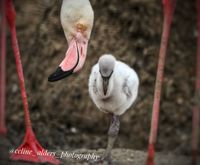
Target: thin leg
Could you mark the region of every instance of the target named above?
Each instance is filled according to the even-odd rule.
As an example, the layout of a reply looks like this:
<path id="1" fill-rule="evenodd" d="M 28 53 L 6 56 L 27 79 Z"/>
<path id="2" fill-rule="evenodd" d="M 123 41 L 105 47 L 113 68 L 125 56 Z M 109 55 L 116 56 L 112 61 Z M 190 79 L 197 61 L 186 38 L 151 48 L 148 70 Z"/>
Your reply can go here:
<path id="1" fill-rule="evenodd" d="M 196 79 L 195 86 L 196 94 L 195 96 L 196 102 L 192 110 L 193 114 L 192 129 L 192 165 L 196 165 L 197 163 L 198 144 L 199 142 L 199 127 L 200 107 L 199 103 L 200 101 L 200 0 L 196 0 L 197 18 L 197 28 L 198 32 L 197 45 L 197 53 L 196 58 L 197 56 L 196 62 L 197 60 L 196 67 Z"/>
<path id="2" fill-rule="evenodd" d="M 22 97 L 24 110 L 25 116 L 26 134 L 24 138 L 23 143 L 18 147 L 18 151 L 23 149 L 31 151 L 31 154 L 24 154 L 24 155 L 16 153 L 11 154 L 11 159 L 16 160 L 20 160 L 36 162 L 41 162 L 39 163 L 48 162 L 54 164 L 59 164 L 59 161 L 54 158 L 55 157 L 49 156 L 39 156 L 38 153 L 46 150 L 41 146 L 38 142 L 32 129 L 30 117 L 26 92 L 25 87 L 23 72 L 22 64 L 21 63 L 20 54 L 17 37 L 16 32 L 15 23 L 15 19 L 16 15 L 14 7 L 12 3 L 12 0 L 6 0 L 6 13 L 7 19 L 11 34 L 12 47 L 14 51 L 14 53 L 16 64 L 18 77 L 20 85 L 21 95 Z"/>
<path id="3" fill-rule="evenodd" d="M 0 135 L 6 135 L 5 115 L 5 90 L 6 86 L 5 77 L 5 72 L 6 66 L 5 68 L 6 60 L 6 23 L 5 6 L 5 0 L 3 0 L 0 2 L 1 20 L 1 29 L 0 34 L 1 40 L 0 47 L 1 51 L 0 49 Z"/>
<path id="4" fill-rule="evenodd" d="M 119 132 L 120 126 L 119 116 L 113 115 L 112 114 L 111 119 L 110 126 L 108 132 L 108 141 L 106 150 L 104 154 L 104 158 L 107 159 L 109 160 L 107 161 L 111 161 L 111 151 L 113 147 Z"/>
<path id="5" fill-rule="evenodd" d="M 108 141 L 106 150 L 103 155 L 102 158 L 101 158 L 96 161 L 97 160 L 93 161 L 90 161 L 89 164 L 92 165 L 100 165 L 98 164 L 105 165 L 111 165 L 113 164 L 111 156 L 111 152 L 117 137 L 119 132 L 120 125 L 119 116 L 118 116 L 111 114 L 111 120 L 108 132 Z"/>
<path id="6" fill-rule="evenodd" d="M 164 74 L 164 69 L 166 54 L 167 49 L 168 41 L 171 25 L 172 19 L 173 19 L 173 15 L 175 8 L 176 4 L 176 0 L 163 0 L 164 14 L 163 32 L 162 35 L 160 48 L 158 65 L 157 72 L 155 88 L 154 95 L 153 110 L 151 124 L 151 128 L 149 140 L 148 152 L 147 165 L 154 165 L 154 145 L 156 141 L 157 135 L 158 126 L 159 114 L 160 104 L 161 92 Z"/>

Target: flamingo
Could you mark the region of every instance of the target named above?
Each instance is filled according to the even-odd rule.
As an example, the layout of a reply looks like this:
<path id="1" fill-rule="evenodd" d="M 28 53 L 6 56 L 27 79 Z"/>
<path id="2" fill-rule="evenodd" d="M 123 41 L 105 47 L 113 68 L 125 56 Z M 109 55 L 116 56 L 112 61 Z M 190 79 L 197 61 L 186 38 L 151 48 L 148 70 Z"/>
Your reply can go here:
<path id="1" fill-rule="evenodd" d="M 138 94 L 139 80 L 138 76 L 134 70 L 124 63 L 116 60 L 114 56 L 108 54 L 101 56 L 98 62 L 92 69 L 90 76 L 88 85 L 89 87 L 89 93 L 91 98 L 95 104 L 102 112 L 110 114 L 111 120 L 109 129 L 108 134 L 108 141 L 106 150 L 101 161 L 105 161 L 111 164 L 112 163 L 111 156 L 111 151 L 113 147 L 115 141 L 118 135 L 120 123 L 119 119 L 120 115 L 124 114 L 127 110 L 133 104 L 136 99 Z"/>
<path id="2" fill-rule="evenodd" d="M 94 15 L 94 13 L 89 0 L 63 0 L 62 4 L 60 17 L 62 26 L 69 46 L 67 51 L 65 57 L 56 70 L 56 71 L 49 76 L 48 81 L 53 82 L 53 81 L 57 81 L 66 77 L 81 70 L 85 62 L 86 57 L 87 53 L 88 42 L 90 37 L 93 25 Z"/>
<path id="3" fill-rule="evenodd" d="M 13 152 L 11 155 L 11 159 L 14 160 L 19 160 L 35 162 L 41 163 L 48 162 L 55 165 L 59 164 L 59 160 L 56 159 L 52 156 L 37 155 L 40 152 L 46 151 L 45 150 L 40 144 L 37 140 L 34 132 L 33 132 L 29 111 L 27 97 L 24 80 L 23 70 L 21 61 L 20 56 L 20 52 L 18 44 L 17 36 L 16 32 L 15 21 L 16 15 L 12 0 L 1 0 L 1 14 L 2 18 L 1 23 L 2 23 L 1 30 L 1 66 L 0 83 L 1 87 L 0 94 L 0 115 L 1 113 L 0 120 L 0 133 L 5 135 L 6 133 L 5 123 L 4 118 L 5 92 L 5 51 L 6 47 L 5 43 L 6 39 L 5 36 L 6 20 L 7 20 L 11 35 L 12 48 L 13 48 L 15 59 L 18 77 L 20 85 L 20 89 L 23 103 L 25 118 L 26 133 L 22 143 L 17 149 L 18 150 L 29 150 L 29 153 L 32 153 L 26 155 L 18 154 L 18 152 Z"/>
<path id="4" fill-rule="evenodd" d="M 176 0 L 163 0 L 164 14 L 163 30 L 162 34 L 161 41 L 159 56 L 157 71 L 156 81 L 154 95 L 153 110 L 151 122 L 151 128 L 149 137 L 148 154 L 146 165 L 152 165 L 156 164 L 154 162 L 155 150 L 154 146 L 156 142 L 157 135 L 158 125 L 160 106 L 161 92 L 164 74 L 164 68 L 167 48 L 169 35 L 172 21 L 174 12 L 176 7 Z M 196 104 L 193 108 L 192 112 L 193 112 L 192 136 L 192 164 L 195 165 L 197 164 L 198 139 L 199 129 L 199 114 L 200 108 L 198 104 L 196 102 Z M 196 78 L 195 87 L 196 93 L 200 93 L 200 0 L 196 0 L 197 16 L 197 28 L 198 32 L 197 47 L 197 55 L 196 74 Z"/>

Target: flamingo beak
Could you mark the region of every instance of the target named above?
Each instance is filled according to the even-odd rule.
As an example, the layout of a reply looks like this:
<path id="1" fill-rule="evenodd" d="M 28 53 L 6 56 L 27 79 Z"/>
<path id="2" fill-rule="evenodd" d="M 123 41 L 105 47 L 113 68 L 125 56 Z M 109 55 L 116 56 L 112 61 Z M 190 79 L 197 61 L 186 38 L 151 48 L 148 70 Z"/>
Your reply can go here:
<path id="1" fill-rule="evenodd" d="M 69 44 L 69 47 L 66 53 L 66 55 L 65 57 L 59 66 L 54 73 L 51 74 L 48 79 L 49 82 L 52 82 L 60 80 L 73 74 L 74 73 L 78 72 L 83 66 L 85 62 L 87 51 L 87 41 L 81 41 L 73 39 Z"/>
<path id="2" fill-rule="evenodd" d="M 60 68 L 62 67 L 58 67 L 55 72 L 51 74 L 48 78 L 48 81 L 51 82 L 57 81 L 69 76 L 73 74 L 73 71 L 71 70 L 67 71 L 64 71 Z"/>
<path id="3" fill-rule="evenodd" d="M 107 77 L 102 77 L 103 81 L 103 90 L 105 96 L 107 93 L 109 81 L 109 78 Z"/>
<path id="4" fill-rule="evenodd" d="M 110 75 L 106 77 L 101 74 L 101 70 L 100 72 L 103 82 L 103 91 L 104 95 L 106 95 L 108 90 L 109 81 L 111 76 L 112 76 L 113 72 L 113 70 Z"/>

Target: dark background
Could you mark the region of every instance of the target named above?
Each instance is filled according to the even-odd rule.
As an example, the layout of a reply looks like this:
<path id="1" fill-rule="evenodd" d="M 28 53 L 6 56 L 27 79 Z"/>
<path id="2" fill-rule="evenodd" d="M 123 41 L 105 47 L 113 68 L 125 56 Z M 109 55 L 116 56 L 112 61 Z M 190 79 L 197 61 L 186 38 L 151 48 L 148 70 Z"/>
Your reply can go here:
<path id="1" fill-rule="evenodd" d="M 87 59 L 84 67 L 80 73 L 58 82 L 54 83 L 50 83 L 46 80 L 58 65 L 65 54 L 67 47 L 67 43 L 60 22 L 60 13 L 61 1 L 53 0 L 21 0 L 15 2 L 17 17 L 17 31 L 21 52 L 31 117 L 36 135 L 42 145 L 50 149 L 87 148 L 91 149 L 102 148 L 106 147 L 107 131 L 109 122 L 108 117 L 97 109 L 89 97 L 87 84 L 91 68 L 97 61 L 100 56 L 105 53 L 111 53 L 134 68 L 140 77 L 140 85 L 139 96 L 136 103 L 121 117 L 121 125 L 120 134 L 115 147 L 127 148 L 143 150 L 147 149 L 150 126 L 155 78 L 162 27 L 163 14 L 161 0 L 100 0 L 91 0 L 95 15 L 95 20 L 88 51 Z M 189 154 L 190 148 L 192 120 L 192 100 L 194 93 L 196 42 L 196 21 L 195 2 L 190 0 L 184 1 L 178 0 L 176 9 L 169 42 L 168 55 L 166 63 L 164 84 L 163 88 L 160 115 L 158 140 L 156 146 L 157 151 L 165 151 L 176 152 L 182 154 Z M 18 146 L 22 141 L 25 131 L 23 110 L 13 53 L 11 46 L 10 36 L 8 32 L 8 38 L 7 43 L 8 47 L 7 54 L 7 88 L 6 92 L 7 100 L 6 104 L 8 133 L 8 138 L 14 147 Z"/>

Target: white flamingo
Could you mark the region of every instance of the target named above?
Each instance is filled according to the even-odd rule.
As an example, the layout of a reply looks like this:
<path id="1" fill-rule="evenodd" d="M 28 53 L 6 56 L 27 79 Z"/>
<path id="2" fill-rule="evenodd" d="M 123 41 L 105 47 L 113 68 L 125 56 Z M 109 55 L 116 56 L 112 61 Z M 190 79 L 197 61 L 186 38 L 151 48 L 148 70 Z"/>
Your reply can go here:
<path id="1" fill-rule="evenodd" d="M 98 62 L 92 69 L 89 80 L 89 93 L 93 101 L 100 110 L 106 113 L 111 114 L 112 119 L 111 120 L 109 129 L 108 134 L 108 141 L 107 148 L 102 159 L 111 163 L 111 151 L 113 147 L 115 140 L 118 135 L 120 122 L 118 117 L 123 114 L 133 103 L 136 99 L 138 94 L 139 80 L 138 76 L 134 70 L 124 63 L 116 60 L 114 56 L 110 55 L 103 55 Z"/>

